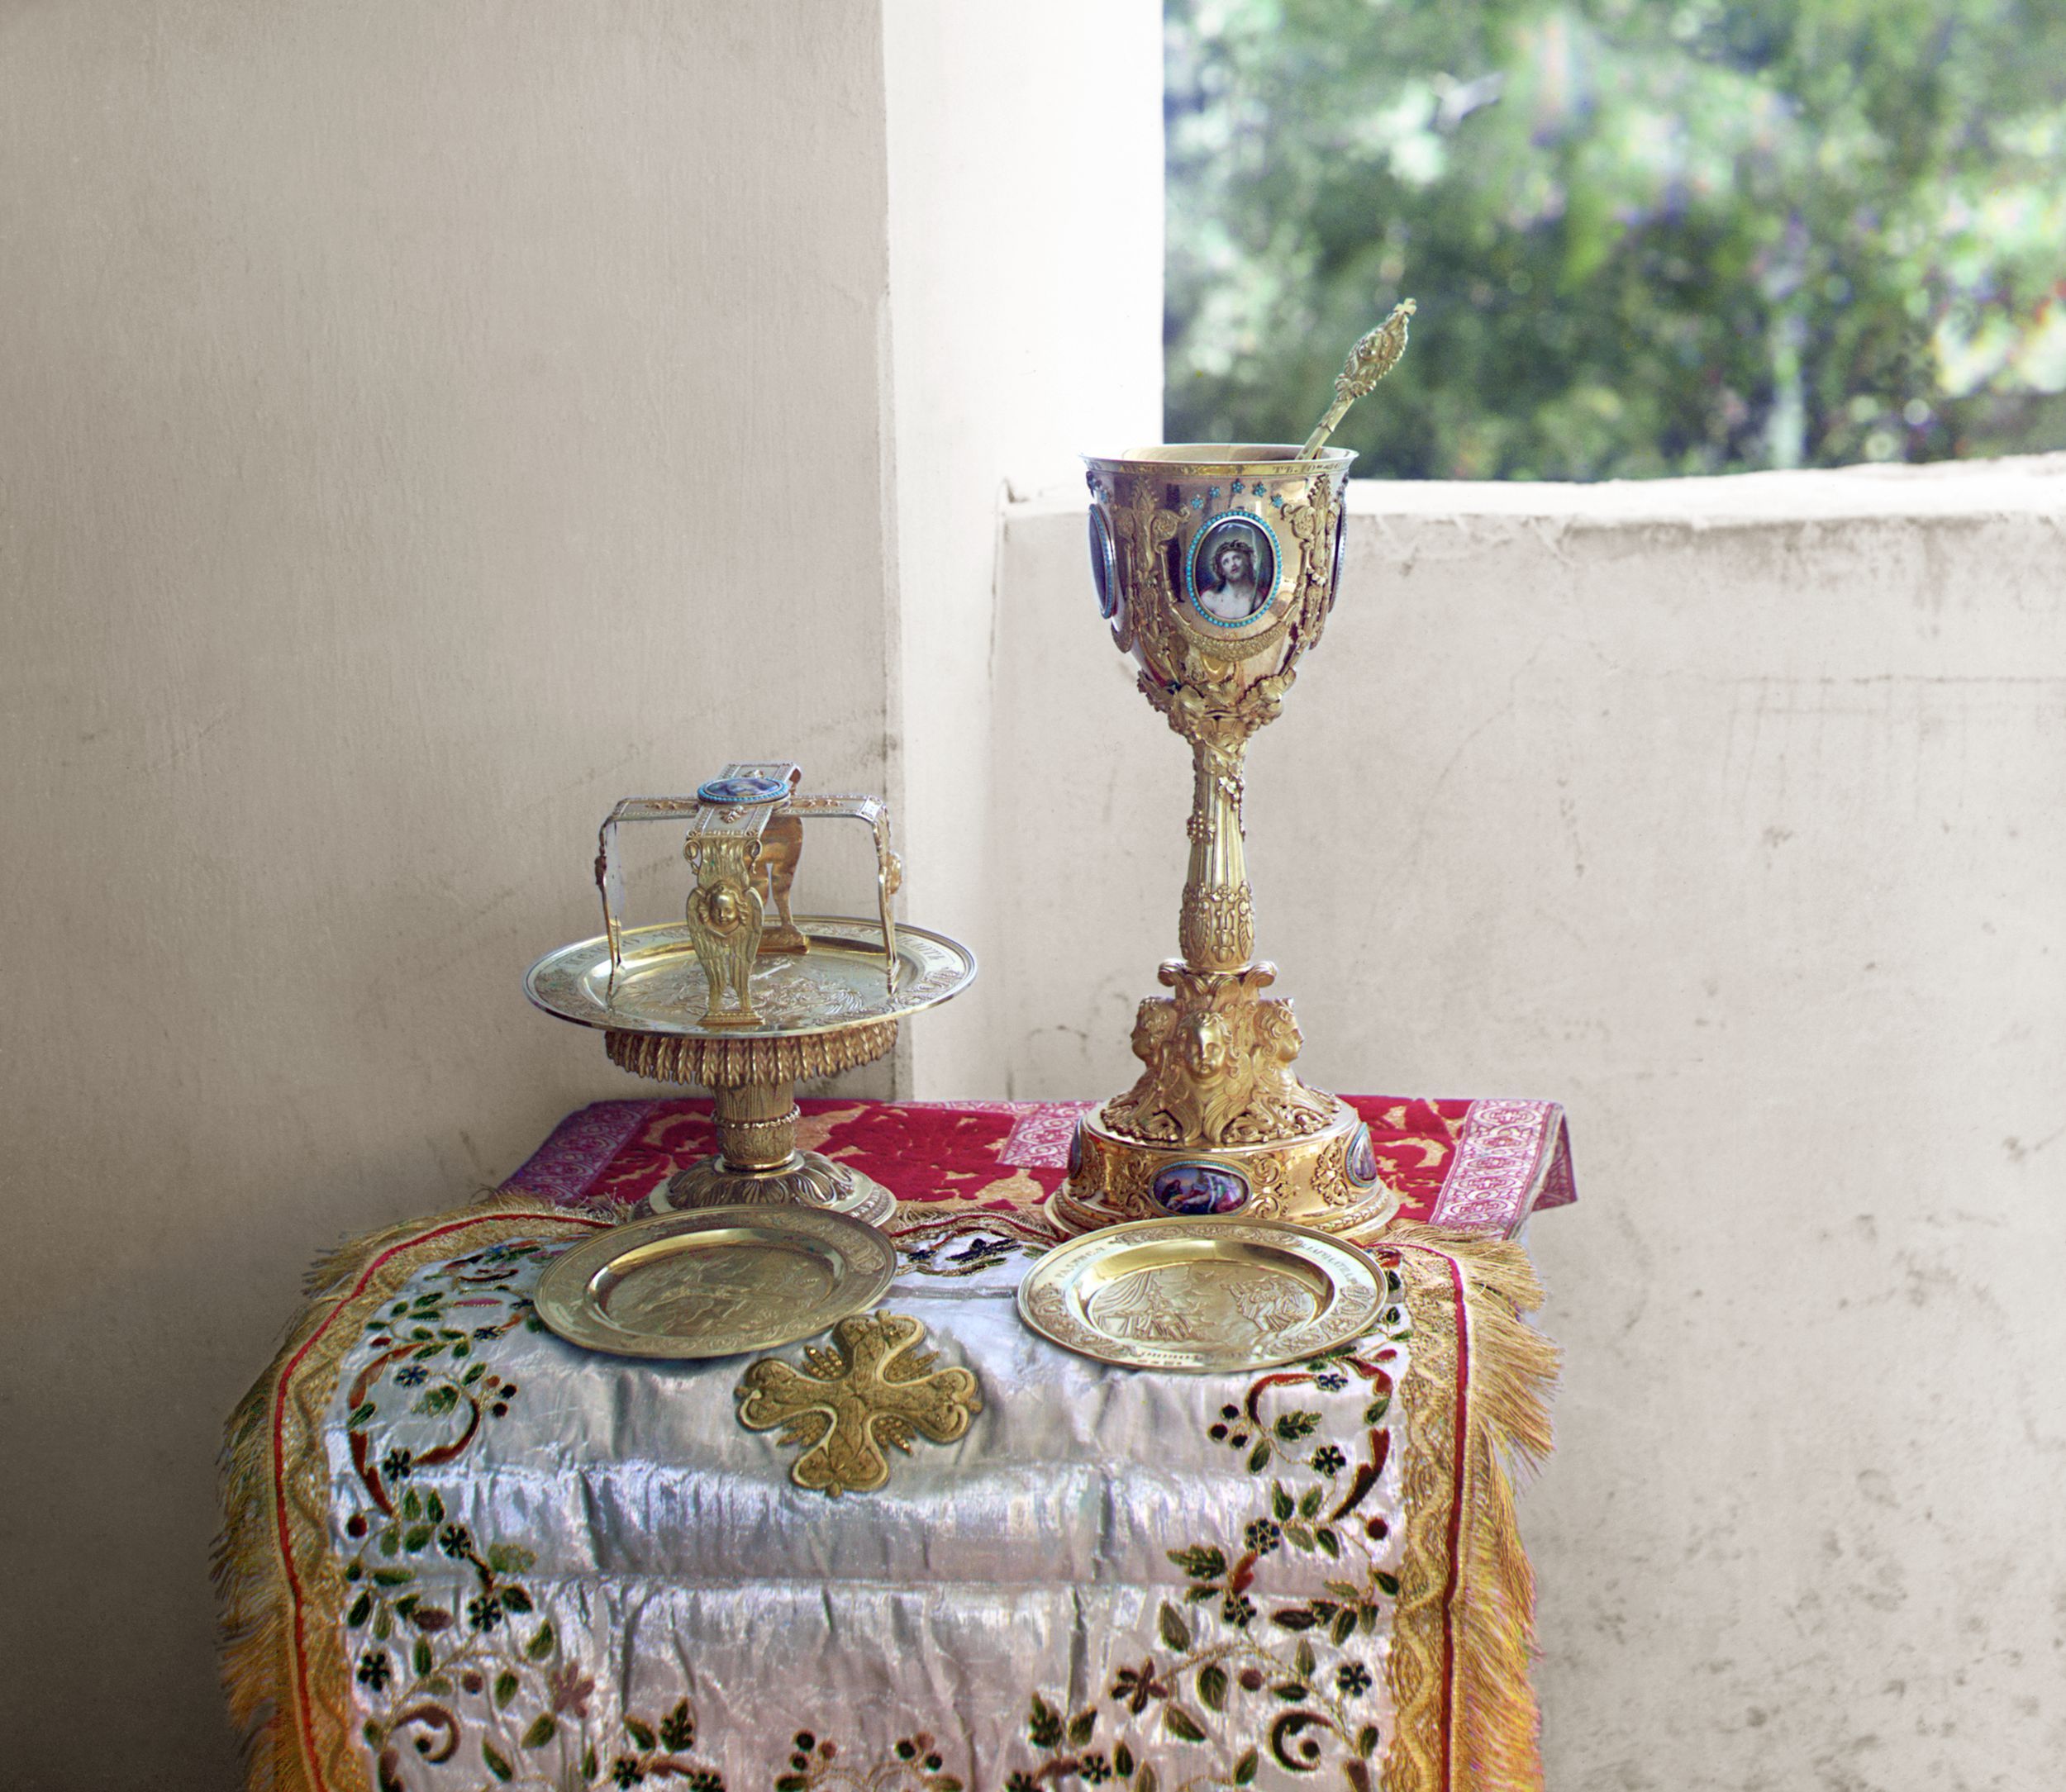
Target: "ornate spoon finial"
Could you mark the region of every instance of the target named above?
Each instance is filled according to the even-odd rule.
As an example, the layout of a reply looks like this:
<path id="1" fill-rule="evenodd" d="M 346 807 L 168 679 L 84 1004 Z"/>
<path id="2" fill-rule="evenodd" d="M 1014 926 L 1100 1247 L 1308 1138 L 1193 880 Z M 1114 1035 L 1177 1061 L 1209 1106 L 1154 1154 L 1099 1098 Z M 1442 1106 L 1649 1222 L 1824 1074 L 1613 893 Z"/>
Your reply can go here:
<path id="1" fill-rule="evenodd" d="M 1358 340 L 1335 383 L 1335 400 L 1300 450 L 1301 459 L 1317 454 L 1353 404 L 1370 392 L 1378 382 L 1396 365 L 1407 347 L 1408 321 L 1416 310 L 1416 302 L 1411 297 L 1397 305 L 1385 321 Z"/>

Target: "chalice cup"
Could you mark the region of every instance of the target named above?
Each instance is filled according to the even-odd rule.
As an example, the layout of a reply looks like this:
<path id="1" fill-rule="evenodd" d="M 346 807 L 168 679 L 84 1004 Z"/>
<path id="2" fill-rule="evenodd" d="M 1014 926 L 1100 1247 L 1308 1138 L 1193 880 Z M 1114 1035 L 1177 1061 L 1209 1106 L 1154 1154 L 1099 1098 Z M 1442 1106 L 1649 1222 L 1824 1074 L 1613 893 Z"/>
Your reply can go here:
<path id="1" fill-rule="evenodd" d="M 1182 954 L 1159 968 L 1165 994 L 1140 1003 L 1131 1043 L 1144 1068 L 1135 1086 L 1082 1119 L 1072 1143 L 1069 1176 L 1050 1200 L 1051 1217 L 1069 1233 L 1176 1214 L 1290 1219 L 1343 1234 L 1366 1232 L 1390 1219 L 1399 1202 L 1381 1179 L 1367 1127 L 1344 1100 L 1304 1085 L 1293 1069 L 1302 1039 L 1289 1001 L 1266 995 L 1277 969 L 1254 956 L 1255 922 L 1243 844 L 1243 762 L 1251 736 L 1278 715 L 1302 658 L 1319 643 L 1337 592 L 1350 450 L 1307 444 L 1188 444 L 1145 447 L 1112 458 L 1087 457 L 1092 581 L 1116 644 L 1138 661 L 1140 690 L 1192 748 L 1195 782 L 1178 937 Z"/>

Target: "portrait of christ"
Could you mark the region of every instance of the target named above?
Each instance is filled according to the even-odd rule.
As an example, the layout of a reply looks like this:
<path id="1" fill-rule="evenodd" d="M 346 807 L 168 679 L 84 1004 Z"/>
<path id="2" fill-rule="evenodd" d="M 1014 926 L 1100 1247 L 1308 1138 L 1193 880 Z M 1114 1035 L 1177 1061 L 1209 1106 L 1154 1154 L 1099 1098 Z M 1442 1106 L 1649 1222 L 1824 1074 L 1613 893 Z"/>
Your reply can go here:
<path id="1" fill-rule="evenodd" d="M 1220 519 L 1202 531 L 1192 547 L 1191 559 L 1192 603 L 1209 620 L 1226 626 L 1239 625 L 1258 616 L 1268 606 L 1276 581 L 1275 548 L 1266 530 L 1250 517 L 1234 514 Z"/>

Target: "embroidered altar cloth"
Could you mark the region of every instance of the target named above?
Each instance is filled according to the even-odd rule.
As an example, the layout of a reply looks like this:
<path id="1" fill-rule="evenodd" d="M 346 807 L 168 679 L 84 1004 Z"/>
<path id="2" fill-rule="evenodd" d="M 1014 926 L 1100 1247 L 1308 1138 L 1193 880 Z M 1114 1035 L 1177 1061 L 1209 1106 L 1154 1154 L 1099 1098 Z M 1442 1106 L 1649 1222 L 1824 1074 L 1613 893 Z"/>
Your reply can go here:
<path id="1" fill-rule="evenodd" d="M 1419 1792 L 1539 1785 L 1526 1651 L 1531 1592 L 1511 1514 L 1506 1458 L 1545 1452 L 1549 1349 L 1516 1316 L 1537 1297 L 1519 1247 L 1497 1236 L 1571 1191 L 1561 1115 L 1545 1103 L 1359 1102 L 1409 1211 L 1376 1243 L 1388 1299 L 1369 1336 L 1322 1359 L 1247 1376 L 1178 1376 L 1116 1369 L 1060 1351 L 1020 1325 L 1013 1301 L 1078 1109 L 1066 1105 L 812 1103 L 803 1142 L 859 1166 L 897 1192 L 900 1272 L 882 1307 L 921 1320 L 940 1362 L 973 1371 L 983 1405 L 962 1439 L 894 1457 L 884 1490 L 831 1501 L 787 1480 L 794 1451 L 737 1424 L 732 1395 L 748 1360 L 657 1364 L 586 1354 L 544 1330 L 529 1300 L 541 1269 L 709 1148 L 700 1103 L 606 1103 L 571 1116 L 505 1188 L 474 1208 L 393 1229 L 340 1252 L 278 1360 L 232 1419 L 222 1576 L 231 1697 L 251 1737 L 251 1783 L 286 1789 L 662 1786 L 697 1792 L 1029 1792 L 1035 1787 L 1344 1786 Z"/>

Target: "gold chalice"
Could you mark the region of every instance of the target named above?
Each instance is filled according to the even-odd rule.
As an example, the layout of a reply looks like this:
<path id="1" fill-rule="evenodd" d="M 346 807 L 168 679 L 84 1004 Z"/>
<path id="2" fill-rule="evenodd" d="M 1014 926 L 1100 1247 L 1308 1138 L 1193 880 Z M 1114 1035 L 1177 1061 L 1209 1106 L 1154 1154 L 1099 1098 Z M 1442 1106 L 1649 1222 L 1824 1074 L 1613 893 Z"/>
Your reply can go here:
<path id="1" fill-rule="evenodd" d="M 1145 1067 L 1138 1082 L 1079 1124 L 1067 1179 L 1050 1202 L 1054 1220 L 1071 1233 L 1168 1214 L 1226 1214 L 1292 1220 L 1343 1233 L 1366 1231 L 1392 1217 L 1399 1200 L 1381 1181 L 1367 1128 L 1344 1100 L 1304 1085 L 1292 1068 L 1302 1041 L 1288 1001 L 1266 996 L 1276 967 L 1254 957 L 1254 921 L 1243 844 L 1243 760 L 1251 736 L 1278 715 L 1302 656 L 1318 643 L 1336 593 L 1350 452 L 1324 444 L 1346 409 L 1397 362 L 1405 346 L 1410 301 L 1352 350 L 1327 416 L 1305 444 L 1162 444 L 1087 460 L 1093 583 L 1116 644 L 1138 661 L 1140 691 L 1192 748 L 1194 768 L 1189 860 L 1179 919 L 1180 958 L 1164 962 L 1158 975 L 1170 994 L 1140 1003 L 1131 1043 Z"/>

